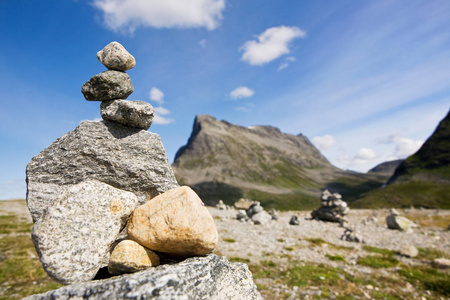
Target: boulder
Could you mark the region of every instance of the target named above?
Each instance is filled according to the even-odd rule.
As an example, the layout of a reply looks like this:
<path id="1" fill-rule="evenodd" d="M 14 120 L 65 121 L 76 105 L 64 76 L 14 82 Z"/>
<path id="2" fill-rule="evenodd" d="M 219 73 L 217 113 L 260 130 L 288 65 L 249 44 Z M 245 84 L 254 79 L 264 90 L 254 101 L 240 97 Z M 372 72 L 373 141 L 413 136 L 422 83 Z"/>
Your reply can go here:
<path id="1" fill-rule="evenodd" d="M 298 217 L 299 216 L 293 215 L 290 220 L 289 223 L 291 225 L 300 225 L 300 221 Z"/>
<path id="2" fill-rule="evenodd" d="M 239 200 L 234 203 L 235 208 L 237 209 L 248 210 L 252 204 L 253 202 L 250 200 L 244 198 L 240 198 Z"/>
<path id="3" fill-rule="evenodd" d="M 116 42 L 111 42 L 100 51 L 97 53 L 97 57 L 100 62 L 106 67 L 111 70 L 126 71 L 133 68 L 136 64 L 135 59 L 120 43 Z"/>
<path id="4" fill-rule="evenodd" d="M 63 287 L 43 294 L 39 294 L 24 298 L 28 300 L 61 299 L 84 299 L 88 297 L 90 300 L 111 299 L 217 299 L 234 299 L 251 300 L 262 299 L 253 281 L 247 265 L 240 263 L 230 263 L 226 258 L 213 255 L 198 257 L 188 259 L 178 264 L 164 265 L 137 273 L 124 275 L 108 279 L 95 281 Z"/>
<path id="5" fill-rule="evenodd" d="M 218 240 L 218 233 L 213 219 L 208 210 L 195 192 L 187 186 L 183 186 L 168 191 L 154 198 L 150 201 L 136 209 L 130 217 L 127 225 L 129 238 L 152 250 L 165 253 L 173 256 L 186 257 L 209 254 L 216 247 Z"/>
<path id="6" fill-rule="evenodd" d="M 266 211 L 262 211 L 253 215 L 251 218 L 254 223 L 255 224 L 259 225 L 260 224 L 265 224 L 269 223 L 272 219 L 272 216 L 268 213 Z"/>
<path id="7" fill-rule="evenodd" d="M 238 210 L 236 217 L 239 220 L 243 222 L 247 221 L 249 219 L 247 214 L 245 210 L 241 209 L 242 210 Z"/>
<path id="8" fill-rule="evenodd" d="M 94 278 L 111 246 L 125 225 L 128 217 L 132 212 L 137 203 L 137 198 L 133 193 L 120 190 L 109 185 L 98 181 L 87 181 L 67 187 L 60 190 L 60 194 L 56 194 L 52 204 L 35 224 L 32 229 L 32 239 L 44 269 L 54 279 L 65 284 L 90 280 Z"/>
<path id="9" fill-rule="evenodd" d="M 412 229 L 412 228 L 417 226 L 413 223 L 413 222 L 406 218 L 395 214 L 391 214 L 386 217 L 386 223 L 388 228 L 391 229 L 403 231 L 408 231 Z"/>
<path id="10" fill-rule="evenodd" d="M 91 101 L 101 101 L 119 99 L 126 99 L 134 90 L 134 88 L 130 78 L 125 72 L 109 70 L 94 76 L 82 86 L 82 92 L 86 100 Z"/>
<path id="11" fill-rule="evenodd" d="M 398 251 L 398 252 L 400 255 L 412 258 L 417 256 L 418 254 L 418 250 L 415 246 L 411 245 L 402 245 Z"/>
<path id="12" fill-rule="evenodd" d="M 165 151 L 159 135 L 143 130 L 128 127 L 112 122 L 101 122 L 87 121 L 82 123 L 75 129 L 59 138 L 39 154 L 33 158 L 27 167 L 27 204 L 34 221 L 38 220 L 44 211 L 58 198 L 63 186 L 80 183 L 86 180 L 99 180 L 120 189 L 133 192 L 138 198 L 139 204 L 143 204 L 150 199 L 162 193 L 178 186 L 172 169 L 167 159 Z"/>
<path id="13" fill-rule="evenodd" d="M 157 267 L 160 263 L 160 259 L 158 255 L 154 252 L 150 250 L 131 240 L 122 240 L 115 246 L 110 256 L 108 268 L 108 272 L 112 275 L 118 275 L 126 273 L 132 273 L 153 267 Z"/>
<path id="14" fill-rule="evenodd" d="M 147 130 L 149 129 L 153 121 L 154 115 L 154 111 L 152 105 L 146 102 L 142 101 L 116 100 L 111 100 L 107 101 L 103 101 L 100 106 L 101 110 L 101 115 L 104 120 L 117 122 L 123 125 L 136 128 Z"/>
<path id="15" fill-rule="evenodd" d="M 256 202 L 253 202 L 249 209 L 246 210 L 247 214 L 251 219 L 252 217 L 252 216 L 263 211 L 264 209 L 260 204 L 259 202 L 255 201 Z"/>

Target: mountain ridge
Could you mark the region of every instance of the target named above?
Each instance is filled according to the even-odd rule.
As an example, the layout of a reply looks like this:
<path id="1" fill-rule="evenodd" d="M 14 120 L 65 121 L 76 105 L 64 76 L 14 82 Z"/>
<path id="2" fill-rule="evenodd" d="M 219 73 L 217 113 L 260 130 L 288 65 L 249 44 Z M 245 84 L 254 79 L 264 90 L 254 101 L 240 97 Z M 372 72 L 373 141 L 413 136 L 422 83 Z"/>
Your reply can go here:
<path id="1" fill-rule="evenodd" d="M 342 170 L 332 165 L 308 139 L 302 134 L 295 135 L 283 133 L 278 128 L 271 126 L 256 126 L 244 127 L 232 124 L 226 121 L 219 121 L 208 115 L 199 115 L 195 118 L 192 132 L 187 143 L 178 150 L 172 166 L 180 184 L 190 185 L 207 202 L 215 202 L 221 199 L 225 202 L 231 203 L 242 197 L 246 197 L 261 201 L 276 208 L 297 209 L 317 206 L 321 191 L 326 188 L 341 193 L 350 200 L 355 199 L 357 194 L 382 185 L 387 179 L 386 175 L 372 174 L 364 174 Z"/>

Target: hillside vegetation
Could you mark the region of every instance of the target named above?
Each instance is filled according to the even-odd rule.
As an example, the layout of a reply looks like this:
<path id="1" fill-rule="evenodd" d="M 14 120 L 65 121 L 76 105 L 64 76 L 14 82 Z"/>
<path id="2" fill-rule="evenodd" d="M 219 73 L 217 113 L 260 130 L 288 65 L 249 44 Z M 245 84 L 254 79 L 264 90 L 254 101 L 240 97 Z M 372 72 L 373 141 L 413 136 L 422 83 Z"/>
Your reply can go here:
<path id="1" fill-rule="evenodd" d="M 341 193 L 347 202 L 352 202 L 362 193 L 382 186 L 390 175 L 376 173 L 364 174 L 342 170 L 330 164 L 326 158 L 312 144 L 305 136 L 285 134 L 278 129 L 270 126 L 253 126 L 246 128 L 223 121 L 219 121 L 209 115 L 198 115 L 195 120 L 192 133 L 186 145 L 177 152 L 173 166 L 178 182 L 191 186 L 206 203 L 214 204 L 220 199 L 229 205 L 242 197 L 258 200 L 265 206 L 283 210 L 296 209 L 310 209 L 318 206 L 321 190 L 326 188 Z"/>

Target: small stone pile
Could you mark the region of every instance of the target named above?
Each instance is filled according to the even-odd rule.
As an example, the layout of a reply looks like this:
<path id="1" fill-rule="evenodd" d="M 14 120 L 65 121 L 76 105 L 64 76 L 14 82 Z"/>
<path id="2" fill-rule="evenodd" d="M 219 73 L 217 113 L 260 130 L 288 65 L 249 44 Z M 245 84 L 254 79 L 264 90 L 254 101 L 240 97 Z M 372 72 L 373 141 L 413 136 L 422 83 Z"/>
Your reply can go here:
<path id="1" fill-rule="evenodd" d="M 324 221 L 335 222 L 340 223 L 341 225 L 347 222 L 346 216 L 348 215 L 349 209 L 347 203 L 342 200 L 342 196 L 337 193 L 331 193 L 327 190 L 324 190 L 321 196 L 321 207 L 311 212 L 311 218 Z"/>
<path id="2" fill-rule="evenodd" d="M 257 225 L 270 223 L 269 222 L 274 219 L 275 221 L 277 218 L 276 213 L 274 210 L 272 215 L 265 211 L 258 201 L 253 201 L 247 210 L 242 209 L 238 210 L 236 218 L 242 222 L 250 221 Z M 236 207 L 236 202 L 235 205 Z"/>
<path id="3" fill-rule="evenodd" d="M 397 210 L 392 208 L 391 210 L 390 208 L 390 213 L 386 218 L 386 223 L 388 228 L 390 229 L 404 231 L 410 231 L 418 225 L 405 217 L 401 216 Z"/>
<path id="4" fill-rule="evenodd" d="M 134 90 L 130 77 L 125 72 L 135 66 L 135 59 L 122 45 L 117 42 L 113 42 L 97 53 L 97 58 L 108 70 L 94 76 L 82 86 L 82 92 L 86 100 L 91 101 L 102 101 L 101 106 L 101 116 L 106 121 L 113 121 L 131 127 L 148 130 L 153 122 L 154 112 L 153 108 L 150 104 L 143 101 L 133 101 L 125 100 Z"/>
<path id="5" fill-rule="evenodd" d="M 208 254 L 214 249 L 218 241 L 218 234 L 213 219 L 197 194 L 188 187 L 179 187 L 167 158 L 159 135 L 147 131 L 153 121 L 153 107 L 146 102 L 125 100 L 134 90 L 129 76 L 125 72 L 135 66 L 135 59 L 118 42 L 112 42 L 97 54 L 98 59 L 108 70 L 92 77 L 81 89 L 87 101 L 101 101 L 102 122 L 88 121 L 82 123 L 73 131 L 65 134 L 31 160 L 27 167 L 27 204 L 33 219 L 32 239 L 44 268 L 51 277 L 62 283 L 86 282 L 94 278 L 101 267 L 108 266 L 108 271 L 112 275 L 134 272 L 159 265 L 161 254 L 178 259 Z"/>
<path id="6" fill-rule="evenodd" d="M 360 235 L 358 231 L 356 226 L 352 227 L 350 226 L 346 228 L 343 234 L 340 239 L 348 242 L 365 243 L 365 242 Z"/>

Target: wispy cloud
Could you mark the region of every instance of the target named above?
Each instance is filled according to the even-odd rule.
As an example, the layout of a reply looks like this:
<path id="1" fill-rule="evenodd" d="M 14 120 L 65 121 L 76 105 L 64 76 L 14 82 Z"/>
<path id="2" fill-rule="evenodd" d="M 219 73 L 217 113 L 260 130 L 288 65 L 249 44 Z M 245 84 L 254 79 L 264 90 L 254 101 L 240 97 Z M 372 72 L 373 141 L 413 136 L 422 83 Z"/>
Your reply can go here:
<path id="1" fill-rule="evenodd" d="M 200 39 L 199 45 L 204 48 L 206 48 L 207 43 L 206 39 L 202 39 L 201 41 Z"/>
<path id="2" fill-rule="evenodd" d="M 162 91 L 155 87 L 152 87 L 149 93 L 150 99 L 151 100 L 156 102 L 160 104 L 162 104 L 164 101 L 164 93 Z"/>
<path id="3" fill-rule="evenodd" d="M 123 30 L 133 32 L 136 28 L 141 27 L 170 28 L 176 27 L 177 28 L 202 27 L 212 30 L 218 27 L 222 18 L 222 12 L 225 7 L 225 0 L 167 0 L 163 1 L 153 0 L 93 0 L 93 5 L 99 9 L 103 14 L 105 26 L 115 31 Z"/>
<path id="4" fill-rule="evenodd" d="M 332 147 L 336 144 L 336 140 L 333 136 L 329 135 L 326 135 L 322 136 L 317 136 L 312 139 L 312 143 L 320 150 L 323 151 L 327 150 Z"/>
<path id="5" fill-rule="evenodd" d="M 423 141 L 413 139 L 409 138 L 401 137 L 399 133 L 396 132 L 384 139 L 380 139 L 379 142 L 390 145 L 394 145 L 394 151 L 392 154 L 392 159 L 402 159 L 407 157 L 413 154 L 420 149 L 423 144 Z"/>
<path id="6" fill-rule="evenodd" d="M 278 26 L 280 27 L 273 27 L 268 29 L 255 38 L 256 40 L 247 41 L 239 50 L 243 52 L 241 59 L 251 65 L 263 65 L 272 61 L 282 56 L 290 53 L 289 45 L 294 39 L 298 38 L 305 37 L 306 33 L 297 27 Z"/>
<path id="7" fill-rule="evenodd" d="M 231 99 L 236 100 L 238 99 L 251 97 L 253 96 L 255 92 L 251 89 L 245 86 L 240 86 L 242 87 L 239 87 L 230 92 L 229 96 L 230 94 Z"/>

